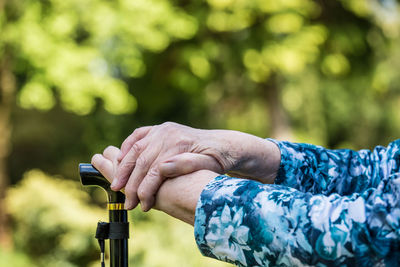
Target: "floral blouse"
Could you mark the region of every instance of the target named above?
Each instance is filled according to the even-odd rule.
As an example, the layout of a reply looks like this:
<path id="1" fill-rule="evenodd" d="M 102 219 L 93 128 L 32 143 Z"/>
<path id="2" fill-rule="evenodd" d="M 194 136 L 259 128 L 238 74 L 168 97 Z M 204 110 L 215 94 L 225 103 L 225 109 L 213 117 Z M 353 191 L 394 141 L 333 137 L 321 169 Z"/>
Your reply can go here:
<path id="1" fill-rule="evenodd" d="M 242 266 L 400 266 L 400 140 L 391 143 L 387 148 L 377 146 L 373 151 L 367 150 L 356 151 L 348 150 L 329 150 L 319 146 L 270 140 L 277 144 L 281 151 L 281 165 L 274 185 L 263 184 L 255 181 L 235 178 L 224 175 L 217 177 L 205 187 L 197 204 L 195 220 L 195 236 L 197 244 L 203 255 Z"/>

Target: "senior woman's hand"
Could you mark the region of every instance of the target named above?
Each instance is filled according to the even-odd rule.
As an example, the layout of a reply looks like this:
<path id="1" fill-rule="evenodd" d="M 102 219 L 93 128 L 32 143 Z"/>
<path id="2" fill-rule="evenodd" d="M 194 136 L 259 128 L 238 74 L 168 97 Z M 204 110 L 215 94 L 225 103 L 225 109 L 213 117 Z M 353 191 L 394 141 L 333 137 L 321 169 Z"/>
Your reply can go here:
<path id="1" fill-rule="evenodd" d="M 143 211 L 149 210 L 154 204 L 154 196 L 166 177 L 176 177 L 199 170 L 210 170 L 217 173 L 229 173 L 239 177 L 252 178 L 264 183 L 272 183 L 277 173 L 280 162 L 280 152 L 278 147 L 272 142 L 255 136 L 236 131 L 222 130 L 207 130 L 197 129 L 175 123 L 168 122 L 160 125 L 138 128 L 122 143 L 120 155 L 118 157 L 113 174 L 114 181 L 112 185 L 112 190 L 119 190 L 124 187 L 127 194 L 126 208 L 131 209 L 137 206 L 140 200 Z"/>
<path id="2" fill-rule="evenodd" d="M 178 219 L 193 225 L 195 213 L 196 205 L 202 191 L 206 184 L 219 175 L 214 172 L 206 170 L 200 170 L 192 173 L 177 177 L 174 179 L 169 179 L 164 182 L 159 189 L 155 197 L 155 203 L 154 208 L 162 211 Z M 110 146 L 104 150 L 103 154 L 95 154 L 92 159 L 92 163 L 111 183 L 113 180 L 113 174 L 118 161 L 117 158 L 120 151 L 117 147 Z M 130 196 L 125 191 L 126 197 Z"/>

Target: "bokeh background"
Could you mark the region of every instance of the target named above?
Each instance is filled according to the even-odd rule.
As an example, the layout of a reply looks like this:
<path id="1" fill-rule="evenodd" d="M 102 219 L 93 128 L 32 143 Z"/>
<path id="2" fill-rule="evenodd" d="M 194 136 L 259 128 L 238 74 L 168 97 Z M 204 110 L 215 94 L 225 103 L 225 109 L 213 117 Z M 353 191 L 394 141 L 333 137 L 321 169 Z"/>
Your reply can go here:
<path id="1" fill-rule="evenodd" d="M 384 145 L 400 136 L 400 9 L 397 0 L 206 0 L 0 0 L 0 266 L 98 266 L 99 250 L 93 236 L 98 219 L 106 219 L 105 196 L 101 191 L 83 189 L 79 184 L 77 168 L 79 162 L 88 162 L 92 154 L 102 151 L 108 144 L 119 145 L 136 127 L 174 121 L 195 127 L 234 129 L 262 136 L 317 144 L 332 148 L 371 148 L 377 145 Z M 214 260 L 203 258 L 197 250 L 191 227 L 154 210 L 145 214 L 135 210 L 131 214 L 130 262 L 132 266 L 227 266 Z"/>

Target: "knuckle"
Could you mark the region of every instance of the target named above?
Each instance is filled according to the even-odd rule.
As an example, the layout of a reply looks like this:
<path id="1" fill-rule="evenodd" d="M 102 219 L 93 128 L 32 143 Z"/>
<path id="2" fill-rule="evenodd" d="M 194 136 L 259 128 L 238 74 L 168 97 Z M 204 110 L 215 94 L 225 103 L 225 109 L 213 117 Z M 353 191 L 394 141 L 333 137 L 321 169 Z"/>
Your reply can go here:
<path id="1" fill-rule="evenodd" d="M 133 135 L 137 134 L 140 128 L 136 128 L 133 130 L 131 135 Z"/>
<path id="2" fill-rule="evenodd" d="M 124 172 L 128 171 L 132 169 L 134 167 L 135 163 L 136 162 L 132 161 L 128 160 L 130 161 L 125 161 L 119 166 L 118 170 L 120 170 Z"/>
<path id="3" fill-rule="evenodd" d="M 96 154 L 92 156 L 91 160 L 91 164 L 94 165 L 98 162 L 100 154 Z"/>
<path id="4" fill-rule="evenodd" d="M 147 158 L 144 156 L 142 156 L 138 158 L 136 162 L 136 167 L 140 168 L 144 168 L 149 165 L 147 164 L 149 163 Z"/>
<path id="5" fill-rule="evenodd" d="M 131 134 L 123 141 L 122 146 L 126 146 L 130 144 L 133 138 L 133 134 Z"/>
<path id="6" fill-rule="evenodd" d="M 150 127 L 152 126 L 141 126 L 143 127 L 139 127 L 134 130 L 133 133 L 134 134 L 140 133 L 144 131 Z"/>
<path id="7" fill-rule="evenodd" d="M 105 153 L 110 152 L 113 150 L 113 146 L 109 145 L 111 146 L 108 146 L 104 149 L 103 154 L 107 154 Z"/>
<path id="8" fill-rule="evenodd" d="M 162 125 L 168 127 L 173 125 L 174 123 L 170 121 L 165 121 L 167 122 L 162 123 Z"/>
<path id="9" fill-rule="evenodd" d="M 142 202 L 144 200 L 145 201 L 151 198 L 151 191 L 150 193 L 147 189 L 143 188 L 139 188 L 138 193 L 137 191 L 138 197 Z"/>
<path id="10" fill-rule="evenodd" d="M 142 128 L 136 128 L 132 133 L 131 135 L 132 137 L 137 135 L 140 134 L 141 130 L 142 132 Z"/>
<path id="11" fill-rule="evenodd" d="M 174 130 L 175 129 L 176 129 L 178 124 L 177 124 L 173 122 L 167 121 L 168 122 L 164 122 L 164 123 L 160 125 L 164 128 L 170 131 Z"/>
<path id="12" fill-rule="evenodd" d="M 137 192 L 136 188 L 135 188 L 131 186 L 127 186 L 126 188 L 125 186 L 125 194 L 128 196 L 133 196 L 137 194 Z"/>
<path id="13" fill-rule="evenodd" d="M 189 151 L 192 144 L 191 140 L 188 138 L 184 136 L 180 136 L 177 138 L 176 145 L 181 153 Z"/>
<path id="14" fill-rule="evenodd" d="M 136 142 L 132 147 L 133 148 L 131 148 L 134 153 L 137 154 L 141 153 L 142 149 L 143 151 L 143 146 L 140 142 Z"/>
<path id="15" fill-rule="evenodd" d="M 161 177 L 160 176 L 159 169 L 157 168 L 152 168 L 148 171 L 147 176 L 148 176 L 152 178 L 152 179 L 157 178 Z"/>
<path id="16" fill-rule="evenodd" d="M 189 138 L 185 136 L 182 136 L 182 135 L 177 138 L 178 139 L 177 141 L 177 145 L 187 146 L 188 145 L 191 143 Z"/>
<path id="17" fill-rule="evenodd" d="M 121 162 L 117 169 L 125 172 L 128 171 L 132 171 L 135 166 L 135 162 L 136 163 L 135 159 L 130 157 L 131 158 L 126 158 L 125 160 Z"/>

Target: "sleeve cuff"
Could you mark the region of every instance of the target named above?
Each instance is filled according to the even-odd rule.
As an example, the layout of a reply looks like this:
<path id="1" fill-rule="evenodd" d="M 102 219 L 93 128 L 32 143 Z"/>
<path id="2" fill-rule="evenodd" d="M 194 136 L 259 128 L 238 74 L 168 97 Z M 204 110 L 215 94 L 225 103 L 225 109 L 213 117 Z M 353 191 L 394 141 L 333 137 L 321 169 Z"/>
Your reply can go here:
<path id="1" fill-rule="evenodd" d="M 245 266 L 245 258 L 244 254 L 237 251 L 232 251 L 228 243 L 229 238 L 227 238 L 228 233 L 231 229 L 232 225 L 243 228 L 239 222 L 235 223 L 235 220 L 241 220 L 242 216 L 234 216 L 227 211 L 227 207 L 232 205 L 238 201 L 237 189 L 249 182 L 248 180 L 221 175 L 217 177 L 206 185 L 201 194 L 196 207 L 194 228 L 194 232 L 196 243 L 202 255 L 238 265 Z M 261 184 L 257 182 L 251 181 L 252 183 Z M 232 229 L 233 232 L 239 229 Z"/>
<path id="2" fill-rule="evenodd" d="M 272 142 L 277 145 L 280 151 L 281 155 L 281 159 L 279 169 L 276 177 L 274 181 L 274 184 L 283 185 L 291 187 L 291 181 L 288 181 L 287 176 L 287 171 L 290 167 L 290 161 L 287 160 L 293 158 L 293 151 L 291 152 L 288 150 L 286 145 L 284 144 L 288 142 L 278 141 L 276 140 L 271 138 L 267 138 L 267 140 Z"/>
<path id="3" fill-rule="evenodd" d="M 196 243 L 202 255 L 209 257 L 216 258 L 211 252 L 209 248 L 206 244 L 207 243 L 205 239 L 207 223 L 207 213 L 212 212 L 213 209 L 215 209 L 216 204 L 212 208 L 212 200 L 213 196 L 217 189 L 221 187 L 224 182 L 231 178 L 226 175 L 222 175 L 217 177 L 208 183 L 203 190 L 197 203 L 195 214 L 194 231 Z"/>

